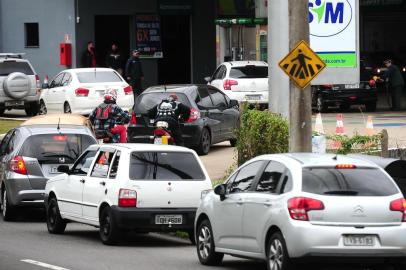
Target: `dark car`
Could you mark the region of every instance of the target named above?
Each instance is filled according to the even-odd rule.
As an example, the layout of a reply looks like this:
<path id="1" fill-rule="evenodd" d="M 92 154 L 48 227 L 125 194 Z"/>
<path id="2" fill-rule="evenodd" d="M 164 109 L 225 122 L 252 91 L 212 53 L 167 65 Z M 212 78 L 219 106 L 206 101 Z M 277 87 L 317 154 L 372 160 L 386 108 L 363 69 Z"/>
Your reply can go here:
<path id="1" fill-rule="evenodd" d="M 89 127 L 74 125 L 59 125 L 59 129 L 56 125 L 28 125 L 18 127 L 9 131 L 4 137 L 0 145 L 0 192 L 3 220 L 12 220 L 19 207 L 24 206 L 44 207 L 44 192 L 46 183 L 48 179 L 59 174 L 56 168 L 60 165 L 72 165 L 76 159 L 89 145 L 98 143 Z"/>
<path id="2" fill-rule="evenodd" d="M 189 119 L 181 124 L 185 146 L 196 149 L 198 153 L 204 155 L 208 153 L 212 144 L 214 144 L 225 141 L 229 141 L 233 147 L 237 141 L 234 132 L 239 122 L 239 117 L 238 102 L 235 100 L 231 100 L 221 91 L 214 87 L 206 85 L 170 85 L 168 86 L 157 86 L 146 89 L 136 100 L 133 110 L 132 119 L 128 128 L 128 138 L 130 142 L 141 143 L 150 143 L 154 128 L 154 119 L 149 119 L 147 111 L 175 92 L 178 97 L 179 101 L 191 108 L 191 115 Z"/>

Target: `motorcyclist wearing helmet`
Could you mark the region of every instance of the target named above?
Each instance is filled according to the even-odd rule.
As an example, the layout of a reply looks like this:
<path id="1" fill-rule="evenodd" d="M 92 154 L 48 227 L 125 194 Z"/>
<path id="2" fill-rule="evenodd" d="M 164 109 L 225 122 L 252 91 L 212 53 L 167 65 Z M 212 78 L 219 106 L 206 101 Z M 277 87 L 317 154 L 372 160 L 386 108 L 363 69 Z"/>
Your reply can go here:
<path id="1" fill-rule="evenodd" d="M 167 98 L 163 99 L 160 104 L 157 105 L 150 109 L 148 113 L 150 118 L 154 118 L 156 123 L 159 121 L 163 121 L 168 123 L 169 127 L 168 129 L 170 130 L 175 141 L 175 144 L 179 146 L 184 146 L 184 142 L 182 134 L 179 121 L 181 117 L 185 122 L 190 116 L 190 108 L 178 101 L 178 98 L 176 94 L 172 94 Z"/>
<path id="2" fill-rule="evenodd" d="M 127 143 L 127 129 L 125 125 L 130 121 L 130 117 L 128 113 L 124 112 L 116 103 L 117 98 L 117 94 L 116 90 L 107 90 L 104 96 L 104 102 L 94 109 L 90 115 L 89 118 L 91 122 L 95 129 L 96 137 L 99 138 L 112 137 L 112 134 L 117 134 L 120 136 L 119 143 Z"/>

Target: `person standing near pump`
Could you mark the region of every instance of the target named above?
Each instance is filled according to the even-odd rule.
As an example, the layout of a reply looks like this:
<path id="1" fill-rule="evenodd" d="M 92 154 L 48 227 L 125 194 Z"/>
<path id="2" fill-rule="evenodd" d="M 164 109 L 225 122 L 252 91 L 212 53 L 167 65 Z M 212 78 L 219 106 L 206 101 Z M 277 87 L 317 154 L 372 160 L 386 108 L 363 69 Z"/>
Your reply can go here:
<path id="1" fill-rule="evenodd" d="M 123 75 L 123 61 L 122 56 L 116 43 L 113 43 L 110 51 L 107 53 L 106 58 L 106 67 L 111 68 L 115 70 L 121 75 Z"/>
<path id="2" fill-rule="evenodd" d="M 87 44 L 87 48 L 85 52 L 83 53 L 82 58 L 82 66 L 86 68 L 93 67 L 97 67 L 96 55 L 95 48 L 93 41 L 89 41 Z"/>
<path id="3" fill-rule="evenodd" d="M 404 86 L 404 81 L 401 73 L 398 67 L 392 63 L 392 60 L 388 59 L 384 61 L 384 64 L 387 68 L 381 79 L 385 80 L 388 85 L 390 89 L 392 103 L 392 107 L 391 110 L 396 111 L 401 110 L 401 103 L 402 93 Z"/>
<path id="4" fill-rule="evenodd" d="M 142 81 L 144 80 L 144 76 L 142 66 L 140 59 L 140 51 L 136 49 L 132 51 L 132 55 L 128 60 L 126 64 L 125 72 L 127 80 L 128 80 L 132 87 L 134 95 L 134 99 L 143 92 L 142 85 Z"/>

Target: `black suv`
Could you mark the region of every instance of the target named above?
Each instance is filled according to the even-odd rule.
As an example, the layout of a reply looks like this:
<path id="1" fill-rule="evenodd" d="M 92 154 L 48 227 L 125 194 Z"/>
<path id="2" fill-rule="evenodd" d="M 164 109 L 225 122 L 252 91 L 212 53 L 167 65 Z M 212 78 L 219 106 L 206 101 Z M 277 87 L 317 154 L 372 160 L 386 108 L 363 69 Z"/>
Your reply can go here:
<path id="1" fill-rule="evenodd" d="M 150 143 L 154 128 L 154 119 L 149 119 L 148 114 L 148 110 L 152 108 L 174 92 L 178 97 L 179 101 L 191 108 L 191 116 L 188 120 L 181 124 L 185 146 L 196 149 L 199 153 L 204 155 L 208 153 L 212 144 L 214 144 L 225 141 L 229 141 L 233 147 L 236 142 L 234 131 L 237 127 L 239 122 L 239 115 L 238 102 L 235 100 L 231 100 L 221 91 L 214 87 L 206 85 L 170 85 L 168 86 L 157 86 L 146 89 L 136 100 L 133 110 L 132 117 L 128 130 L 128 138 L 129 142 L 142 143 Z"/>

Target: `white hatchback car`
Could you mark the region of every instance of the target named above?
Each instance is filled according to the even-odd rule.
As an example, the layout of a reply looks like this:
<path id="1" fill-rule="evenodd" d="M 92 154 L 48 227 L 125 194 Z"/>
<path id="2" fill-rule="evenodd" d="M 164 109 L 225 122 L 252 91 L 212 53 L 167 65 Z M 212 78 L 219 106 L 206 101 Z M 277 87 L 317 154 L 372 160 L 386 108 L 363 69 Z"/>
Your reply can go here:
<path id="1" fill-rule="evenodd" d="M 63 233 L 68 221 L 73 221 L 99 227 L 101 240 L 105 244 L 115 244 L 120 238 L 121 232 L 131 230 L 143 232 L 158 231 L 173 231 L 182 230 L 189 233 L 191 240 L 194 240 L 193 231 L 195 214 L 203 191 L 210 189 L 212 185 L 208 175 L 196 153 L 192 150 L 182 147 L 147 144 L 113 144 L 104 146 L 98 145 L 91 146 L 82 154 L 71 168 L 61 165 L 57 170 L 64 173 L 51 179 L 47 183 L 45 193 L 45 201 L 47 213 L 47 226 L 50 233 Z"/>
<path id="2" fill-rule="evenodd" d="M 406 254 L 406 201 L 393 180 L 385 171 L 374 164 L 360 159 L 343 156 L 309 154 L 280 154 L 259 156 L 243 165 L 222 185 L 217 186 L 214 191 L 207 194 L 202 200 L 196 215 L 195 226 L 198 258 L 202 264 L 215 265 L 221 262 L 224 254 L 266 260 L 269 270 L 281 270 L 292 269 L 292 259 L 314 259 L 314 257 L 332 257 L 341 260 L 348 258 L 365 258 L 369 261 L 379 258 L 394 263 L 397 269 L 405 269 L 404 261 Z"/>
<path id="3" fill-rule="evenodd" d="M 219 66 L 211 77 L 206 77 L 205 80 L 211 85 L 221 90 L 232 99 L 238 100 L 240 102 L 246 102 L 264 105 L 268 105 L 268 65 L 266 62 L 258 61 L 234 61 L 232 62 L 224 62 Z"/>
<path id="4" fill-rule="evenodd" d="M 132 88 L 115 70 L 106 68 L 80 68 L 61 71 L 48 85 L 44 84 L 40 99 L 40 114 L 45 114 L 49 111 L 55 112 L 74 113 L 87 115 L 102 102 L 106 90 L 112 89 L 116 90 L 118 95 L 117 100 L 117 104 L 124 110 L 129 110 L 132 106 L 134 102 L 134 98 Z"/>

